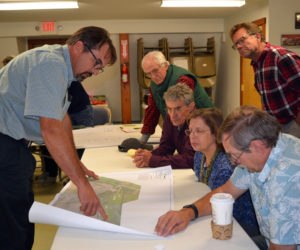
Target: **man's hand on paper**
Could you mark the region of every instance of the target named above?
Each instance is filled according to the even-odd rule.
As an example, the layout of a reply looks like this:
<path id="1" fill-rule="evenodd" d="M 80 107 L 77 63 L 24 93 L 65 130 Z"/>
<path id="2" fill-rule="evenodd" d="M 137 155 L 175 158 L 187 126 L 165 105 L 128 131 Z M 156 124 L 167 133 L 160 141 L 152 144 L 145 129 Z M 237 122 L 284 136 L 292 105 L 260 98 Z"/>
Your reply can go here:
<path id="1" fill-rule="evenodd" d="M 94 215 L 99 211 L 105 221 L 109 220 L 99 200 L 94 191 L 89 183 L 88 182 L 88 186 L 92 189 L 92 193 L 95 195 L 97 200 L 90 203 L 85 203 L 85 206 L 81 200 L 79 190 L 78 188 L 78 195 L 81 202 L 81 211 L 83 211 L 85 215 L 89 216 L 93 216 Z M 97 180 L 99 179 L 99 176 L 97 175 L 92 171 L 85 167 L 85 165 L 81 162 L 80 161 L 80 165 L 84 172 L 88 177 L 91 177 Z M 94 210 L 93 206 L 95 206 L 96 204 L 96 208 Z M 95 202 L 95 205 L 92 204 Z"/>
<path id="2" fill-rule="evenodd" d="M 87 179 L 86 182 L 85 182 L 77 187 L 78 189 L 78 196 L 81 203 L 81 205 L 80 209 L 85 215 L 90 216 L 94 216 L 99 211 L 105 221 L 109 220 L 99 200 Z"/>
<path id="3" fill-rule="evenodd" d="M 89 177 L 91 177 L 97 180 L 99 179 L 99 176 L 97 175 L 92 171 L 86 168 L 84 164 L 81 162 L 80 161 L 80 165 L 86 176 L 87 175 Z"/>
<path id="4" fill-rule="evenodd" d="M 135 163 L 137 167 L 141 168 L 149 166 L 150 158 L 152 157 L 152 153 L 150 151 L 142 149 L 138 149 L 135 154 L 132 158 L 133 158 L 133 162 Z"/>
<path id="5" fill-rule="evenodd" d="M 182 209 L 178 211 L 170 211 L 163 215 L 159 217 L 155 230 L 159 236 L 168 236 L 169 234 L 173 234 L 185 229 L 187 227 L 189 223 L 194 217 L 193 211 L 190 209 Z"/>

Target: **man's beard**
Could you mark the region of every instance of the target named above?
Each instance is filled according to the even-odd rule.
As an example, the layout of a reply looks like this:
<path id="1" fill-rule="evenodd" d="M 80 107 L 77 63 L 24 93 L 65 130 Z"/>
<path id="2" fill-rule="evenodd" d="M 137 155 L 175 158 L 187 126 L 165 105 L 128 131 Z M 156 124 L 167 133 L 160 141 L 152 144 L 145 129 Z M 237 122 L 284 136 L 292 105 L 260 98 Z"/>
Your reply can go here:
<path id="1" fill-rule="evenodd" d="M 247 54 L 245 55 L 241 55 L 242 57 L 254 60 L 255 59 L 257 54 L 257 50 L 251 49 L 247 49 Z"/>
<path id="2" fill-rule="evenodd" d="M 76 80 L 80 82 L 81 82 L 87 78 L 92 76 L 94 74 L 91 72 L 82 72 L 84 73 L 77 74 L 75 77 Z"/>

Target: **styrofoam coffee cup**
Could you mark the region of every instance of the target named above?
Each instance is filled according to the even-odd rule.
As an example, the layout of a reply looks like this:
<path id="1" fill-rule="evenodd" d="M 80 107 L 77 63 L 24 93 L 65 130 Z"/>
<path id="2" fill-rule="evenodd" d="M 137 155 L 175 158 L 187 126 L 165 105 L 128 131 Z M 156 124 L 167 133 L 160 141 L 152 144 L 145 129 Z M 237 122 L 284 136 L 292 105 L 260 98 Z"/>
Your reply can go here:
<path id="1" fill-rule="evenodd" d="M 212 207 L 212 219 L 214 224 L 217 225 L 228 225 L 232 223 L 233 207 L 234 200 L 231 194 L 225 193 L 215 193 L 210 199 L 210 200 Z"/>

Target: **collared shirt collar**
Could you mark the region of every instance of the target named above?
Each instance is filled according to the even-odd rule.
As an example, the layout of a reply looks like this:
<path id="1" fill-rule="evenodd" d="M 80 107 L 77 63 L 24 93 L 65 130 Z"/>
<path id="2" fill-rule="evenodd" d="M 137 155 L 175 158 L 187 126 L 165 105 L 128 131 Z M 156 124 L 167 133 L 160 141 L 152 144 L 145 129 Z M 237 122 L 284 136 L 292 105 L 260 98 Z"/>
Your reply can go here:
<path id="1" fill-rule="evenodd" d="M 267 51 L 269 47 L 270 49 L 270 45 L 271 46 L 269 42 L 266 42 L 266 45 L 262 53 L 257 61 L 255 61 L 251 60 L 251 65 L 253 66 L 257 64 L 258 62 L 263 61 L 266 56 L 268 52 Z"/>
<path id="2" fill-rule="evenodd" d="M 71 63 L 70 56 L 69 48 L 67 44 L 63 45 L 63 51 L 65 60 L 68 70 L 68 86 L 69 88 L 73 80 L 74 81 L 75 81 L 74 76 L 74 75 Z"/>
<path id="3" fill-rule="evenodd" d="M 188 127 L 187 121 L 185 121 L 182 125 L 178 126 L 177 125 L 177 130 L 180 131 L 187 129 Z"/>
<path id="4" fill-rule="evenodd" d="M 272 148 L 272 149 L 269 156 L 267 161 L 265 165 L 263 169 L 259 174 L 258 178 L 263 184 L 270 175 L 270 172 L 272 168 L 278 160 L 280 156 L 281 155 L 277 152 L 280 151 L 280 147 L 281 148 L 279 144 L 281 144 L 280 140 L 278 138 L 277 145 L 277 146 Z M 282 135 L 278 136 L 281 137 L 281 136 Z"/>

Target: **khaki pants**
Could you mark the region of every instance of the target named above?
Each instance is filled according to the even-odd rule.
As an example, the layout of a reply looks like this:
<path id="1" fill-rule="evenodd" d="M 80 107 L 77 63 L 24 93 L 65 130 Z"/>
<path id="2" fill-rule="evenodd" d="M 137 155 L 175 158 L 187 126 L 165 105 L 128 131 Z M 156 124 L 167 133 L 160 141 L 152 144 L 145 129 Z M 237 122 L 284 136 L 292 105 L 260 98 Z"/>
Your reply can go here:
<path id="1" fill-rule="evenodd" d="M 282 132 L 293 135 L 294 136 L 298 138 L 300 138 L 300 126 L 294 121 L 296 120 L 292 121 L 287 124 L 282 125 Z"/>

